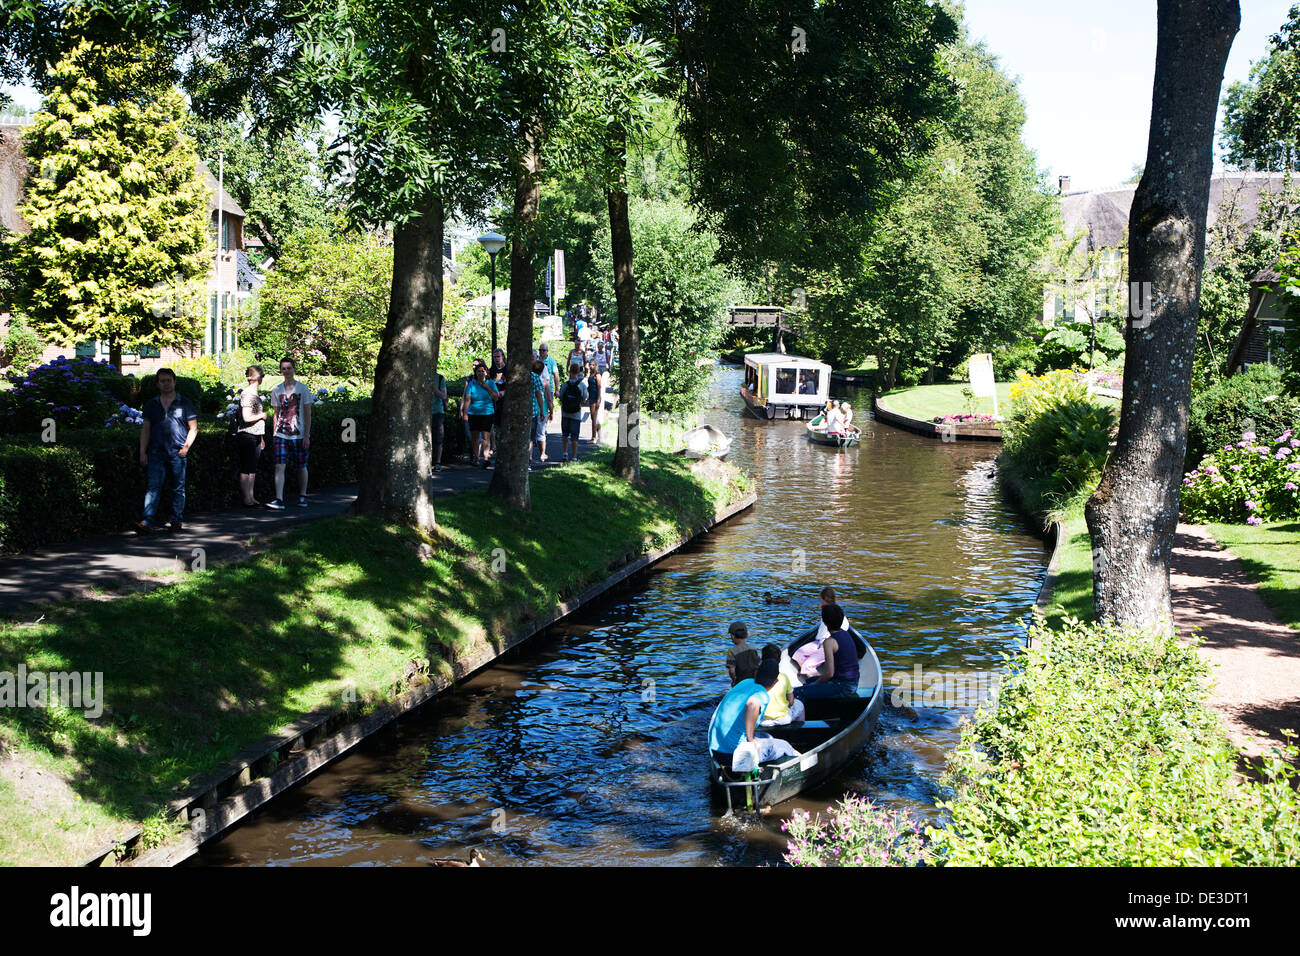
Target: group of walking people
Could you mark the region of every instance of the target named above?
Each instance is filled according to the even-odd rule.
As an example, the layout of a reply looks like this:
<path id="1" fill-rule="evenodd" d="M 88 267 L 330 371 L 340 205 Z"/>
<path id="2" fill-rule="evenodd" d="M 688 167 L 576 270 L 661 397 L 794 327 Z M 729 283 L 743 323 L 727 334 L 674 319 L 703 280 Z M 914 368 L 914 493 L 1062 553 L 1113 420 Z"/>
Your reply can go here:
<path id="1" fill-rule="evenodd" d="M 231 434 L 234 439 L 239 487 L 244 508 L 262 507 L 253 495 L 256 472 L 269 433 L 275 458 L 275 498 L 264 505 L 273 510 L 285 510 L 284 489 L 288 468 L 295 468 L 298 475 L 297 506 L 306 508 L 313 393 L 295 378 L 296 362 L 289 356 L 279 362 L 283 382 L 273 387 L 267 408 L 259 391 L 265 374 L 261 365 L 246 368 L 246 386 L 240 391 L 237 408 L 231 408 Z M 142 517 L 135 525 L 136 533 L 147 534 L 159 530 L 158 511 L 165 485 L 169 479 L 172 486 L 171 517 L 165 527 L 172 532 L 182 531 L 186 498 L 186 473 L 189 456 L 198 435 L 198 410 L 191 400 L 176 390 L 176 373 L 170 368 L 160 368 L 155 377 L 158 394 L 147 401 L 142 410 L 143 423 L 139 443 L 139 461 L 146 469 L 147 486 Z"/>
<path id="2" fill-rule="evenodd" d="M 559 411 L 563 462 L 578 459 L 581 425 L 585 414 L 591 422 L 590 442 L 599 444 L 605 389 L 612 366 L 613 351 L 608 332 L 591 332 L 572 346 L 562 375 L 560 363 L 550 354 L 550 346 L 543 341 L 533 352 L 529 401 L 532 405 L 530 461 L 547 462 L 546 437 L 547 427 Z M 506 363 L 503 349 L 494 349 L 491 365 L 478 358 L 474 361 L 471 375 L 467 378 L 459 414 L 469 445 L 468 460 L 475 467 L 493 469 L 506 391 Z M 434 471 L 442 471 L 443 420 L 447 396 L 445 379 L 438 373 L 434 390 Z"/>

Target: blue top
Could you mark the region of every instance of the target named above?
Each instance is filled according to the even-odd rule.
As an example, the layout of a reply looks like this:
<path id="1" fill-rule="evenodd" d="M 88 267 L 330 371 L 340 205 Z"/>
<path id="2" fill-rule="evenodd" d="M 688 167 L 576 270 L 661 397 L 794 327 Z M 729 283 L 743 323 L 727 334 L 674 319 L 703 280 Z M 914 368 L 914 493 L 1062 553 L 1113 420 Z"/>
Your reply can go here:
<path id="1" fill-rule="evenodd" d="M 850 632 L 846 630 L 831 632 L 830 637 L 835 639 L 837 647 L 834 659 L 834 673 L 830 681 L 849 683 L 853 686 L 857 685 L 860 677 L 859 664 L 856 644 Z"/>
<path id="2" fill-rule="evenodd" d="M 189 400 L 177 392 L 168 408 L 164 411 L 160 398 L 156 396 L 144 404 L 143 416 L 150 426 L 148 449 L 149 456 L 175 457 L 188 438 L 188 422 L 197 418 L 197 413 Z"/>
<path id="3" fill-rule="evenodd" d="M 532 404 L 534 417 L 539 417 L 544 413 L 538 402 L 538 392 L 545 393 L 545 387 L 542 378 L 538 373 L 534 372 L 532 375 Z"/>
<path id="4" fill-rule="evenodd" d="M 600 386 L 598 376 L 590 376 L 587 381 L 588 397 L 589 404 L 596 404 L 600 399 Z"/>
<path id="5" fill-rule="evenodd" d="M 465 391 L 466 398 L 469 402 L 468 414 L 483 415 L 493 414 L 495 407 L 491 392 L 487 386 L 478 382 L 476 378 L 470 378 L 467 383 Z"/>
<path id="6" fill-rule="evenodd" d="M 762 720 L 770 699 L 768 691 L 751 678 L 739 682 L 726 693 L 718 707 L 709 731 L 709 745 L 711 750 L 721 753 L 732 753 L 746 737 L 745 714 L 748 701 L 757 695 L 761 703 L 758 721 Z"/>
<path id="7" fill-rule="evenodd" d="M 433 397 L 432 416 L 440 416 L 445 414 L 446 406 L 446 402 L 435 394 Z M 443 375 L 439 373 L 435 373 L 435 380 L 434 385 L 435 389 L 445 389 L 445 380 Z"/>
<path id="8" fill-rule="evenodd" d="M 545 367 L 546 378 L 553 380 L 554 377 L 559 377 L 559 362 L 548 354 L 547 358 L 542 361 Z"/>

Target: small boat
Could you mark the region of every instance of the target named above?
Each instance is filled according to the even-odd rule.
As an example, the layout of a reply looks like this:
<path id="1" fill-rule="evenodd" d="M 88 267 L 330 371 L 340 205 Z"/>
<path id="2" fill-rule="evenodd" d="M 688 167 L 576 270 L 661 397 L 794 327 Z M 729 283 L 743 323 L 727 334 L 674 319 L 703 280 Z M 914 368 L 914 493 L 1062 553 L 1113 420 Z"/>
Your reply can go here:
<path id="1" fill-rule="evenodd" d="M 851 447 L 857 445 L 860 440 L 861 432 L 856 426 L 850 426 L 850 432 L 842 436 L 828 435 L 824 428 L 818 429 L 818 425 L 822 424 L 825 416 L 819 415 L 807 424 L 806 433 L 809 440 L 816 444 L 842 447 Z"/>
<path id="2" fill-rule="evenodd" d="M 873 731 L 883 704 L 883 683 L 880 663 L 874 650 L 856 629 L 849 628 L 859 652 L 860 681 L 855 697 L 805 701 L 806 718 L 803 724 L 761 728 L 764 732 L 787 741 L 800 753 L 796 756 L 762 764 L 753 774 L 737 774 L 722 765 L 710 754 L 710 782 L 715 795 L 724 800 L 729 809 L 737 808 L 754 810 L 779 804 L 828 779 L 848 761 L 868 739 Z M 818 628 L 813 628 L 787 644 L 786 654 L 793 654 L 799 647 L 815 638 Z"/>
<path id="3" fill-rule="evenodd" d="M 732 439 L 714 426 L 706 424 L 689 430 L 683 435 L 685 446 L 677 453 L 695 459 L 710 457 L 722 459 L 728 454 Z"/>

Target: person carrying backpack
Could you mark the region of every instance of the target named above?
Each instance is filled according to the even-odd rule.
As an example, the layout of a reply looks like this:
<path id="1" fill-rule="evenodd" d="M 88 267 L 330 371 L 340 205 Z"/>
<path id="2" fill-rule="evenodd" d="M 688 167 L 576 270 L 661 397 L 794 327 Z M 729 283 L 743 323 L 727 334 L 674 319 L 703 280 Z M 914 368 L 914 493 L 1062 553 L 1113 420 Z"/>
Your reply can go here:
<path id="1" fill-rule="evenodd" d="M 578 460 L 578 442 L 583 411 L 588 402 L 587 388 L 583 379 L 581 366 L 575 363 L 569 366 L 569 378 L 560 391 L 562 450 L 562 461 L 566 462 L 570 460 L 570 442 L 572 445 L 572 460 Z"/>

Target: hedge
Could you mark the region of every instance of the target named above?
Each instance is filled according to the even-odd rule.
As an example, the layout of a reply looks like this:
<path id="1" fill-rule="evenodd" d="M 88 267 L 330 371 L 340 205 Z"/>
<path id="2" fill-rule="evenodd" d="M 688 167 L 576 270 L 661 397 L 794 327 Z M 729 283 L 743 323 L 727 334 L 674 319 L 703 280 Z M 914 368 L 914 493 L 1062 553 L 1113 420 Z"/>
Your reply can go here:
<path id="1" fill-rule="evenodd" d="M 30 550 L 95 534 L 108 534 L 128 529 L 139 519 L 146 487 L 145 469 L 138 462 L 139 431 L 131 429 L 68 432 L 57 445 L 45 445 L 31 441 L 6 444 L 0 451 L 0 553 Z M 315 411 L 309 469 L 310 491 L 357 481 L 370 413 L 369 401 L 323 405 Z M 186 514 L 220 510 L 238 504 L 234 441 L 220 422 L 200 421 L 199 435 L 190 453 L 186 481 Z M 272 454 L 262 454 L 254 493 L 263 501 L 273 497 L 274 463 Z M 344 442 L 342 419 L 355 420 L 355 442 Z M 168 505 L 169 491 L 162 502 L 163 515 Z"/>
<path id="2" fill-rule="evenodd" d="M 1212 386 L 1193 398 L 1190 412 L 1185 470 L 1189 471 L 1201 463 L 1204 457 L 1240 441 L 1246 431 L 1255 432 L 1261 440 L 1271 440 L 1300 420 L 1300 399 L 1286 393 L 1280 370 L 1272 365 L 1263 364 L 1253 366 L 1245 372 L 1228 378 Z"/>

